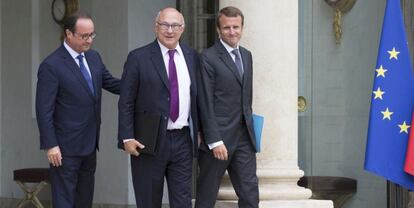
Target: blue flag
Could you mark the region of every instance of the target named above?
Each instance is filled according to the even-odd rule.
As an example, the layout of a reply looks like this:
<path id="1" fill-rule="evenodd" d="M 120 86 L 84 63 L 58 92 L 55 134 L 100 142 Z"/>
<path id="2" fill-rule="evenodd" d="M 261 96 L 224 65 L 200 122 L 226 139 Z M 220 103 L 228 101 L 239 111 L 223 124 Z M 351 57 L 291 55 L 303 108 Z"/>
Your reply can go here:
<path id="1" fill-rule="evenodd" d="M 365 169 L 373 173 L 384 177 L 388 180 L 414 191 L 414 177 L 404 172 L 404 165 L 407 146 L 411 125 L 411 118 L 414 101 L 414 82 L 409 53 L 401 11 L 400 0 L 388 0 L 387 3 L 384 17 L 381 37 L 377 59 L 372 96 L 365 160 Z"/>

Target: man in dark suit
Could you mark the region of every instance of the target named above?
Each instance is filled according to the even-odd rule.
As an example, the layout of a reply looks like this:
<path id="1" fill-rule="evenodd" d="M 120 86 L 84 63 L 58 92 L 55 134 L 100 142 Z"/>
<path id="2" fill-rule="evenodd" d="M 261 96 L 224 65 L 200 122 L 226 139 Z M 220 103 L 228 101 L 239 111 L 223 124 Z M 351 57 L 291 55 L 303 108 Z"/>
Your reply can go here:
<path id="1" fill-rule="evenodd" d="M 199 161 L 200 173 L 198 179 L 198 184 L 196 204 L 196 208 L 213 208 L 216 200 L 221 179 L 227 169 L 234 188 L 239 199 L 238 204 L 239 208 L 257 208 L 259 203 L 258 182 L 256 171 L 255 139 L 252 121 L 252 54 L 246 49 L 238 45 L 242 34 L 244 17 L 241 11 L 234 7 L 226 7 L 219 11 L 217 19 L 217 29 L 220 39 L 215 45 L 202 52 L 201 63 L 198 100 L 200 107 L 200 116 L 203 138 L 199 153 Z"/>
<path id="2" fill-rule="evenodd" d="M 115 94 L 119 94 L 120 80 L 113 77 L 106 68 L 97 52 L 90 49 L 92 43 L 95 36 L 94 25 L 90 16 L 82 13 L 75 13 L 68 18 L 64 25 L 64 31 L 65 39 L 62 45 L 44 60 L 39 67 L 36 98 L 36 113 L 40 136 L 40 148 L 47 150 L 47 156 L 50 163 L 50 173 L 52 188 L 53 207 L 60 208 L 90 208 L 92 205 L 94 189 L 94 175 L 96 168 L 96 151 L 98 147 L 101 119 L 101 87 Z"/>
<path id="3" fill-rule="evenodd" d="M 119 103 L 119 142 L 124 148 L 127 153 L 131 154 L 131 169 L 137 207 L 144 208 L 160 208 L 162 201 L 164 178 L 166 176 L 169 192 L 170 208 L 191 208 L 191 184 L 193 155 L 197 150 L 197 137 L 196 73 L 199 63 L 198 55 L 194 50 L 178 42 L 185 26 L 183 16 L 174 8 L 165 8 L 158 13 L 154 25 L 156 41 L 130 52 L 124 67 L 121 84 L 121 93 Z M 144 113 L 159 115 L 161 119 L 158 128 L 157 144 L 154 155 L 140 153 L 141 149 L 145 148 L 145 144 L 141 144 L 134 132 L 136 123 L 135 116 Z"/>

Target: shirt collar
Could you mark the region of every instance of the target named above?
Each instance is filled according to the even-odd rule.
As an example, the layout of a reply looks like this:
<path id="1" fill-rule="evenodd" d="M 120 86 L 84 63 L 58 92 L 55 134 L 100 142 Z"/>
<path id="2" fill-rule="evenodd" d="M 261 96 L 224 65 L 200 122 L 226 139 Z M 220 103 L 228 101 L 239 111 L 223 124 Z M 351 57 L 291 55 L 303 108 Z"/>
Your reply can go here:
<path id="1" fill-rule="evenodd" d="M 171 49 L 169 49 L 165 46 L 157 39 L 159 45 L 161 50 L 162 55 L 164 56 L 165 55 L 169 53 L 167 52 Z M 181 48 L 179 44 L 178 43 L 175 49 L 177 53 L 177 54 L 181 55 L 179 54 L 183 54 Z"/>
<path id="2" fill-rule="evenodd" d="M 225 48 L 228 52 L 229 53 L 230 53 L 235 49 L 239 49 L 239 44 L 237 44 L 236 48 L 231 47 L 231 46 L 226 43 L 221 39 L 220 40 L 220 41 Z"/>
<path id="3" fill-rule="evenodd" d="M 80 54 L 73 50 L 66 42 L 65 40 L 63 44 L 66 49 L 69 53 L 73 59 L 77 59 L 78 54 L 79 55 L 81 55 L 85 56 L 83 52 Z"/>

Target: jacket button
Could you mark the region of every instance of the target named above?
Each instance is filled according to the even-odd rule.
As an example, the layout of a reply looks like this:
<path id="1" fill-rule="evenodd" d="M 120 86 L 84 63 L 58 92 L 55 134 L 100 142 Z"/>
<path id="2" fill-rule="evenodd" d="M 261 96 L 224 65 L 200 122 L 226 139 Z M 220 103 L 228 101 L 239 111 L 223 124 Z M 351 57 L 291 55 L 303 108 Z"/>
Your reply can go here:
<path id="1" fill-rule="evenodd" d="M 167 117 L 165 115 L 164 120 L 167 120 Z"/>

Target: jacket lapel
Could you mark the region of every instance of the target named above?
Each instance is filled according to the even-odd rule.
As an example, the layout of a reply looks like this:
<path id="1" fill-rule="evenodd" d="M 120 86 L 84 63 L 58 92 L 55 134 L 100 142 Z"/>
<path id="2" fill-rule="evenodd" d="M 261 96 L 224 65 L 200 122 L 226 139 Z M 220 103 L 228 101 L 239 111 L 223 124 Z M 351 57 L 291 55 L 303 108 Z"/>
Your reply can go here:
<path id="1" fill-rule="evenodd" d="M 96 64 L 98 60 L 94 59 L 93 57 L 88 54 L 90 53 L 85 52 L 85 59 L 87 60 L 89 68 L 91 75 L 92 80 L 95 92 L 95 96 L 93 96 L 92 91 L 91 93 L 89 89 L 90 95 L 91 95 L 95 98 L 99 97 L 98 96 L 98 92 L 100 92 L 100 90 L 98 90 L 97 81 L 97 77 L 98 69 L 96 68 Z M 86 84 L 86 81 L 85 82 Z"/>
<path id="2" fill-rule="evenodd" d="M 242 56 L 243 68 L 244 71 L 243 76 L 243 85 L 245 86 L 248 81 L 249 80 L 251 79 L 250 75 L 252 74 L 251 63 L 250 57 L 244 49 L 245 48 L 239 47 L 240 48 L 241 58 Z"/>
<path id="3" fill-rule="evenodd" d="M 195 82 L 196 76 L 195 78 L 194 66 L 193 55 L 186 47 L 186 46 L 180 44 L 181 49 L 182 49 L 185 60 L 187 67 L 191 82 L 192 83 Z M 194 84 L 191 84 L 190 87 L 190 88 L 192 91 L 196 90 Z"/>
<path id="4" fill-rule="evenodd" d="M 91 97 L 92 98 L 94 99 L 94 97 L 92 93 L 89 88 L 85 79 L 80 71 L 79 67 L 73 59 L 69 53 L 64 47 L 62 44 L 62 57 L 64 60 L 64 62 L 70 70 L 75 76 L 83 87 Z"/>
<path id="5" fill-rule="evenodd" d="M 216 47 L 218 51 L 220 54 L 220 59 L 224 62 L 228 69 L 232 71 L 233 75 L 235 76 L 238 81 L 240 85 L 242 85 L 242 81 L 237 70 L 237 66 L 236 65 L 232 59 L 230 55 L 225 48 L 220 42 L 216 42 Z"/>
<path id="6" fill-rule="evenodd" d="M 169 89 L 169 83 L 167 74 L 165 66 L 163 60 L 162 54 L 158 44 L 157 41 L 155 41 L 152 46 L 151 51 L 153 55 L 152 54 L 151 60 L 155 67 L 157 72 L 161 79 L 167 89 Z"/>

